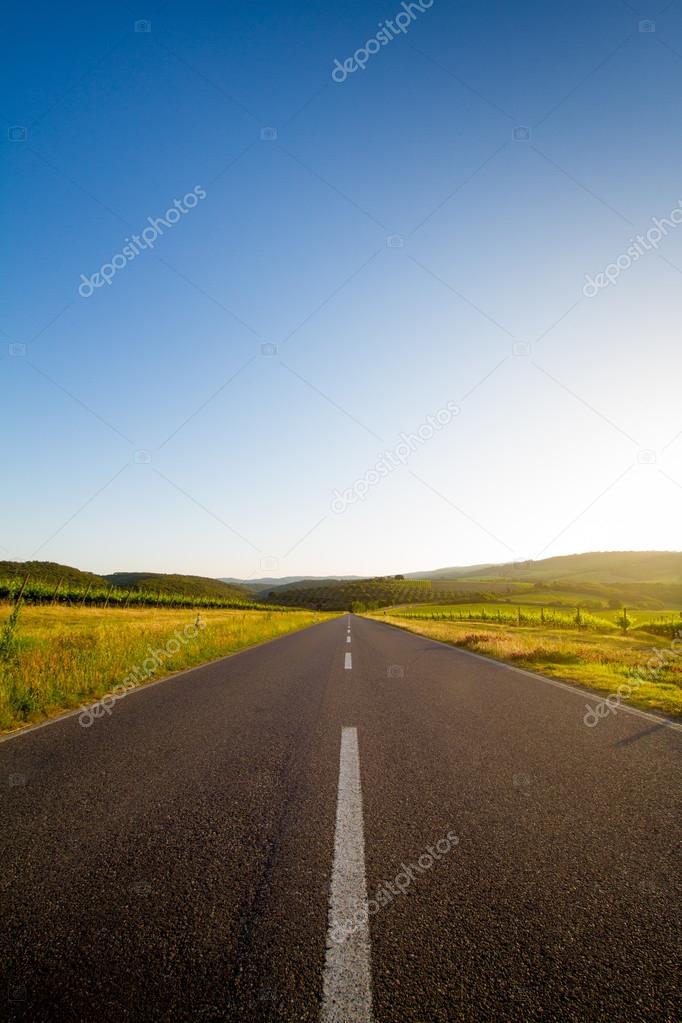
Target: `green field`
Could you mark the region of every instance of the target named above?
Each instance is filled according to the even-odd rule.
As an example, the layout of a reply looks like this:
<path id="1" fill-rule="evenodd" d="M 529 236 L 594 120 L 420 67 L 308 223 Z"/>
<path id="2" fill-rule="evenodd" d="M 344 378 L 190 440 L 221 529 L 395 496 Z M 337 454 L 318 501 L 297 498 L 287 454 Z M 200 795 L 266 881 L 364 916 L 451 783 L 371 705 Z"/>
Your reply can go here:
<path id="1" fill-rule="evenodd" d="M 672 609 L 651 611 L 647 610 L 627 609 L 628 628 L 624 629 L 623 609 L 611 609 L 607 608 L 591 609 L 579 604 L 560 606 L 537 602 L 511 603 L 477 603 L 455 604 L 406 604 L 387 609 L 387 613 L 413 619 L 463 621 L 492 621 L 503 624 L 533 626 L 553 625 L 565 629 L 584 628 L 603 632 L 641 630 L 665 635 L 682 627 L 682 610 Z"/>
<path id="2" fill-rule="evenodd" d="M 96 701 L 119 686 L 124 690 L 299 629 L 330 616 L 310 611 L 201 610 L 197 626 L 197 610 L 158 608 L 113 609 L 2 605 L 0 609 L 0 730 L 6 730 L 56 714 L 64 709 Z M 11 623 L 12 614 L 17 615 L 14 629 Z"/>

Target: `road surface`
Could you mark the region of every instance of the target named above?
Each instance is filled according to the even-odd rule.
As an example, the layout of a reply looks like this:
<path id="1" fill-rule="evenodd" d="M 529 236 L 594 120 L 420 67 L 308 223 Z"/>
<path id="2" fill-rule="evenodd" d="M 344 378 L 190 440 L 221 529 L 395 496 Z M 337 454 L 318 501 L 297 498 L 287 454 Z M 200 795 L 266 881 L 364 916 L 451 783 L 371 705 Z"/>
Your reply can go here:
<path id="1" fill-rule="evenodd" d="M 0 742 L 0 956 L 4 987 L 0 1015 L 13 1021 L 319 1021 L 329 1023 L 432 1023 L 436 1021 L 682 1021 L 679 980 L 679 856 L 680 730 L 654 718 L 620 711 L 591 728 L 584 726 L 586 695 L 370 620 L 344 616 L 129 694 L 86 729 L 74 715 Z"/>

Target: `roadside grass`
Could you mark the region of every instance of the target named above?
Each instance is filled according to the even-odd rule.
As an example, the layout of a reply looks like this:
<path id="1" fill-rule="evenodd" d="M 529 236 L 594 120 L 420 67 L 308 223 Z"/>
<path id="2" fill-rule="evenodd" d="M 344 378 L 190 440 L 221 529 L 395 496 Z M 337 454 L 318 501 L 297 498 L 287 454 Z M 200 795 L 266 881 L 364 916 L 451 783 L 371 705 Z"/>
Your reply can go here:
<path id="1" fill-rule="evenodd" d="M 17 606 L 5 605 L 0 607 L 0 636 L 10 636 L 0 644 L 0 732 L 49 717 L 70 708 L 96 701 L 119 685 L 141 684 L 189 668 L 335 616 L 308 611 L 272 611 L 200 610 L 201 627 L 195 630 L 196 611 L 147 608 L 121 610 L 115 609 L 21 606 L 14 627 L 6 631 Z M 160 652 L 155 664 L 149 649 Z M 182 639 L 173 641 L 177 632 Z"/>
<path id="2" fill-rule="evenodd" d="M 416 633 L 554 678 L 608 693 L 615 693 L 619 686 L 630 684 L 633 693 L 624 701 L 638 707 L 671 715 L 682 715 L 682 655 L 676 655 L 669 640 L 638 630 L 636 635 L 610 631 L 604 634 L 590 630 L 581 631 L 535 626 L 512 626 L 490 622 L 435 621 L 393 611 L 389 613 L 375 612 L 368 616 Z M 656 650 L 668 652 L 662 667 L 648 671 L 647 666 Z M 635 673 L 639 670 L 646 676 L 642 681 Z"/>

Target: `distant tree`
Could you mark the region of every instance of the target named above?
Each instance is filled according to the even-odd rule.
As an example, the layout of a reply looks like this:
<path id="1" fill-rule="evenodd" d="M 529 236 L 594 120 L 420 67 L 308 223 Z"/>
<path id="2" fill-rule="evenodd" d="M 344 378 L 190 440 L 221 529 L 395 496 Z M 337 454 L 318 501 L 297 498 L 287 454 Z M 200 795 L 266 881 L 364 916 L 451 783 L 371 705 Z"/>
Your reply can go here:
<path id="1" fill-rule="evenodd" d="M 632 622 L 627 613 L 627 608 L 624 607 L 620 615 L 616 619 L 616 623 L 622 630 L 624 634 L 627 633 L 631 626 Z"/>

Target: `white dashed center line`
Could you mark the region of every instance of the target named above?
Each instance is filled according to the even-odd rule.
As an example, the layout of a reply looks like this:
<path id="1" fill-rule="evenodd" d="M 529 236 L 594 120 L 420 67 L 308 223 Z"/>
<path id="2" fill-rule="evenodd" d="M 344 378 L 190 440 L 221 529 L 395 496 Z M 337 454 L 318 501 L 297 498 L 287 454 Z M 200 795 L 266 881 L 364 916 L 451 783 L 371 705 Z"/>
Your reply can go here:
<path id="1" fill-rule="evenodd" d="M 342 727 L 334 852 L 328 920 L 327 944 L 323 980 L 323 1003 L 319 1023 L 372 1023 L 371 958 L 364 852 L 364 838 L 361 785 L 357 729 L 353 727 Z"/>
<path id="2" fill-rule="evenodd" d="M 344 669 L 348 670 L 352 669 L 352 656 L 350 652 L 347 652 L 345 655 Z"/>
<path id="3" fill-rule="evenodd" d="M 351 642 L 351 638 L 348 634 L 346 642 L 349 643 Z"/>

